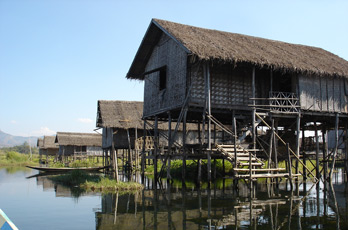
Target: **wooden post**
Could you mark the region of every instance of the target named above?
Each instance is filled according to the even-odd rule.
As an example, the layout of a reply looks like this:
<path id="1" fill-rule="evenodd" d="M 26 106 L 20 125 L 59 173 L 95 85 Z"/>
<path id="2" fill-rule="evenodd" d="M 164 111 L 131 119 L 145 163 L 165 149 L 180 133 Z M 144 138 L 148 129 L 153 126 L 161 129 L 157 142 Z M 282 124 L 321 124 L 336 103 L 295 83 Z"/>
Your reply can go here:
<path id="1" fill-rule="evenodd" d="M 129 149 L 128 147 L 128 156 L 129 170 L 132 171 L 133 164 L 132 160 L 131 147 L 131 143 L 130 138 L 129 129 L 127 129 L 128 145 Z"/>
<path id="2" fill-rule="evenodd" d="M 146 159 L 145 157 L 145 153 L 146 137 L 146 119 L 144 119 L 143 134 L 143 139 L 142 154 L 142 161 L 141 166 L 142 176 L 142 180 L 144 184 L 145 168 Z"/>
<path id="3" fill-rule="evenodd" d="M 344 136 L 345 152 L 345 159 L 344 163 L 346 164 L 344 164 L 346 175 L 345 182 L 347 182 L 348 180 L 348 138 L 347 134 L 348 136 L 348 130 L 347 132 L 348 126 L 347 122 L 346 120 L 344 130 L 345 134 Z"/>
<path id="4" fill-rule="evenodd" d="M 318 130 L 316 120 L 314 123 L 315 133 L 316 149 L 316 176 L 319 180 L 320 178 L 319 162 L 319 145 Z"/>
<path id="5" fill-rule="evenodd" d="M 237 142 L 237 128 L 236 124 L 235 111 L 233 111 L 233 132 L 234 138 L 233 136 L 234 150 L 234 163 L 233 167 L 236 168 L 237 166 L 237 150 L 236 146 Z"/>
<path id="6" fill-rule="evenodd" d="M 118 181 L 118 169 L 117 158 L 117 154 L 114 147 L 114 143 L 112 140 L 111 153 L 113 157 L 113 163 L 114 177 L 116 181 L 117 183 Z"/>
<path id="7" fill-rule="evenodd" d="M 187 114 L 187 110 L 185 110 L 183 120 L 183 160 L 182 177 L 182 181 L 185 182 L 186 176 L 186 157 L 187 159 L 186 152 L 186 124 Z"/>
<path id="8" fill-rule="evenodd" d="M 299 159 L 300 153 L 300 131 L 301 115 L 299 111 L 296 122 L 296 154 Z M 296 166 L 295 164 L 296 170 L 296 174 L 299 174 L 299 163 L 297 159 L 296 161 Z"/>
<path id="9" fill-rule="evenodd" d="M 253 107 L 252 108 L 252 142 L 253 149 L 256 149 L 256 122 L 255 118 L 256 114 L 255 100 L 253 99 L 252 102 Z M 255 93 L 255 67 L 253 67 L 252 72 L 252 98 L 256 98 Z M 251 157 L 252 152 L 250 150 L 249 152 L 249 167 L 250 171 L 249 172 L 250 180 L 252 180 L 252 155 Z M 252 189 L 252 187 L 253 183 L 251 182 L 250 184 Z"/>
<path id="10" fill-rule="evenodd" d="M 268 166 L 269 170 L 271 168 L 272 160 L 272 151 L 274 139 L 274 119 L 272 119 L 271 133 L 269 145 L 269 151 Z"/>
<path id="11" fill-rule="evenodd" d="M 327 159 L 326 159 L 327 157 L 326 144 L 327 146 L 326 141 L 326 128 L 323 123 L 322 133 L 323 143 L 322 149 L 323 153 L 323 171 L 324 179 L 324 183 L 326 183 L 325 181 L 327 178 Z"/>
<path id="12" fill-rule="evenodd" d="M 135 132 L 135 137 L 134 146 L 135 162 L 135 169 L 137 170 L 139 165 L 138 158 L 138 143 L 137 145 L 138 133 L 137 127 L 136 125 Z"/>
<path id="13" fill-rule="evenodd" d="M 204 66 L 205 79 L 205 83 L 206 93 L 205 92 L 206 105 L 208 116 L 212 115 L 211 114 L 211 100 L 210 95 L 211 91 L 210 86 L 210 74 L 209 65 L 207 62 Z M 211 121 L 212 120 L 208 119 L 208 147 L 207 156 L 208 180 L 209 185 L 211 181 Z"/>
<path id="14" fill-rule="evenodd" d="M 198 133 L 199 149 L 199 156 L 200 154 L 198 161 L 198 166 L 197 164 L 198 170 L 197 168 L 198 174 L 197 179 L 198 181 L 198 185 L 201 180 L 201 162 L 202 146 L 202 141 L 201 137 L 200 122 L 198 122 Z"/>
<path id="15" fill-rule="evenodd" d="M 292 164 L 289 147 L 289 143 L 286 144 L 287 149 L 288 163 L 289 176 L 289 180 L 291 188 L 291 192 L 293 190 L 292 177 Z"/>
<path id="16" fill-rule="evenodd" d="M 170 150 L 172 140 L 170 139 L 172 139 L 171 130 L 171 113 L 169 110 L 168 115 L 168 147 L 167 152 L 168 156 L 167 169 L 167 181 L 168 183 L 171 179 L 170 171 L 171 165 L 171 156 L 170 158 L 171 152 L 171 148 Z"/>
<path id="17" fill-rule="evenodd" d="M 336 112 L 335 128 L 335 147 L 333 155 L 333 159 L 331 165 L 330 173 L 329 178 L 330 176 L 330 181 L 332 184 L 332 177 L 335 165 L 335 163 L 338 147 L 338 138 L 339 140 L 338 134 L 339 118 L 339 114 L 337 113 Z"/>
<path id="18" fill-rule="evenodd" d="M 278 140 L 276 136 L 278 135 L 273 135 L 274 141 L 274 159 L 275 167 L 278 168 L 279 168 L 278 165 Z M 274 126 L 275 128 L 275 134 L 278 134 L 278 121 L 276 118 Z M 279 179 L 277 178 L 275 178 L 277 187 L 279 186 Z"/>
<path id="19" fill-rule="evenodd" d="M 305 144 L 305 127 L 303 124 L 302 131 L 302 148 L 303 160 L 303 164 L 306 165 L 306 159 Z M 307 169 L 306 171 L 305 167 L 303 167 L 303 178 L 306 182 L 307 176 Z"/>
<path id="20" fill-rule="evenodd" d="M 155 154 L 153 162 L 154 166 L 154 178 L 156 183 L 157 183 L 158 175 L 157 171 L 158 152 L 158 116 L 155 116 L 155 120 L 154 133 L 154 156 Z"/>

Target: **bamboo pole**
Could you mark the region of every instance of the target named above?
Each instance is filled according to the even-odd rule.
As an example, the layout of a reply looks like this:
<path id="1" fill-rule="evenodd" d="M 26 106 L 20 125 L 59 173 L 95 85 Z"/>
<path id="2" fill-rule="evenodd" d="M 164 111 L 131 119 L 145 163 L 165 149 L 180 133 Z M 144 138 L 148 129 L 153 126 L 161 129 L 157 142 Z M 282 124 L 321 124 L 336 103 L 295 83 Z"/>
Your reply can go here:
<path id="1" fill-rule="evenodd" d="M 167 153 L 168 157 L 167 162 L 168 160 L 167 165 L 167 181 L 168 183 L 171 179 L 170 171 L 171 165 L 171 160 L 170 156 L 171 152 L 170 145 L 171 147 L 171 113 L 169 110 L 168 115 L 168 146 Z"/>
<path id="2" fill-rule="evenodd" d="M 299 158 L 300 152 L 300 128 L 301 118 L 301 114 L 299 111 L 296 121 L 296 153 L 298 158 Z M 296 161 L 296 166 L 295 164 L 296 170 L 296 174 L 299 174 L 299 163 L 300 162 Z"/>
<path id="3" fill-rule="evenodd" d="M 316 176 L 319 180 L 320 176 L 319 163 L 319 145 L 318 130 L 316 120 L 314 123 L 315 133 L 316 149 Z"/>
<path id="4" fill-rule="evenodd" d="M 290 149 L 290 151 L 297 159 L 308 172 L 317 180 L 318 180 L 313 173 L 309 170 L 307 166 L 303 164 L 303 163 L 295 153 Z M 269 128 L 272 128 L 261 118 L 263 117 L 259 116 L 256 112 L 256 116 Z M 275 131 L 275 135 L 285 146 L 286 144 L 286 143 Z"/>
<path id="5" fill-rule="evenodd" d="M 340 114 L 336 113 L 335 126 L 335 147 L 333 156 L 333 160 L 332 160 L 330 173 L 329 175 L 330 181 L 332 181 L 332 177 L 335 166 L 336 157 L 338 148 L 338 138 L 339 140 L 338 133 L 339 119 L 339 115 Z"/>
<path id="6" fill-rule="evenodd" d="M 145 174 L 145 165 L 146 161 L 145 154 L 146 136 L 146 119 L 144 119 L 143 134 L 143 138 L 142 155 L 142 161 L 141 165 L 142 177 L 142 181 L 144 184 Z"/>
<path id="7" fill-rule="evenodd" d="M 256 126 L 255 128 L 256 120 L 256 116 L 255 118 L 256 113 L 255 100 L 253 100 L 252 103 L 253 107 L 252 112 L 252 141 L 253 149 L 256 149 Z M 252 97 L 255 98 L 255 67 L 253 67 L 252 72 Z M 249 166 L 250 172 L 249 171 L 250 180 L 252 177 L 252 158 L 251 151 L 249 151 Z M 253 185 L 252 180 L 250 184 L 251 188 L 252 188 Z"/>
<path id="8" fill-rule="evenodd" d="M 154 166 L 154 177 L 156 183 L 158 178 L 157 168 L 158 164 L 157 165 L 158 157 L 158 116 L 155 116 L 155 120 L 154 135 L 154 154 L 155 154 L 153 162 Z"/>

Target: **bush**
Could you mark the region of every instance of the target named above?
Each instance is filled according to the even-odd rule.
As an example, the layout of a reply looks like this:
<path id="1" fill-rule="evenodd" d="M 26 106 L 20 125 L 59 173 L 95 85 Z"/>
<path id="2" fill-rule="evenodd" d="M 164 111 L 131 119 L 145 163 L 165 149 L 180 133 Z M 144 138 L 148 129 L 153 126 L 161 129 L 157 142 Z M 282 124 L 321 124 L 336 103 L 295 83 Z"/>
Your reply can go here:
<path id="1" fill-rule="evenodd" d="M 26 162 L 28 160 L 28 156 L 26 155 L 24 155 L 14 151 L 10 151 L 6 153 L 6 160 L 8 160 L 10 162 Z"/>

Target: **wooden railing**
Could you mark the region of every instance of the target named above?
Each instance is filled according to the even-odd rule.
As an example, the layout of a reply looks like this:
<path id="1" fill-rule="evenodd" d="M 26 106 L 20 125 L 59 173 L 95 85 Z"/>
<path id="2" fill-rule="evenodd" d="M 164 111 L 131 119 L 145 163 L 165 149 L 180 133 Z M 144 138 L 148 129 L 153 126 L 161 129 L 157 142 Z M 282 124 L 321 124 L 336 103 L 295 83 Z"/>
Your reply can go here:
<path id="1" fill-rule="evenodd" d="M 262 110 L 277 113 L 298 113 L 300 110 L 300 106 L 299 99 L 296 93 L 288 92 L 269 92 L 269 97 L 267 98 L 251 98 L 251 100 L 255 100 L 256 101 L 255 105 L 250 105 L 248 106 L 256 107 L 257 110 Z"/>

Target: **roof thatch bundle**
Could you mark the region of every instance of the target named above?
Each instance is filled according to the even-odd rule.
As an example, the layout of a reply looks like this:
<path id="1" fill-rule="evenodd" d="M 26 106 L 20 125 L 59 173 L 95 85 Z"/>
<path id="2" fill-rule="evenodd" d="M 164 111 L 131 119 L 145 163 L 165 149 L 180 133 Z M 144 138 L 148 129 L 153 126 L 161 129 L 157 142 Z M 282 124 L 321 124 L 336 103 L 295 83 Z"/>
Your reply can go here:
<path id="1" fill-rule="evenodd" d="M 102 137 L 100 134 L 88 133 L 79 133 L 61 132 L 57 132 L 57 134 L 55 138 L 55 142 L 59 144 L 57 145 L 64 146 L 90 146 L 101 147 L 102 145 Z"/>
<path id="2" fill-rule="evenodd" d="M 142 128 L 143 126 L 142 116 L 143 112 L 143 102 L 135 101 L 114 101 L 98 100 L 98 114 L 96 126 L 98 127 L 111 128 L 109 127 L 122 129 L 137 128 Z"/>
<path id="3" fill-rule="evenodd" d="M 240 63 L 247 63 L 264 68 L 268 68 L 285 72 L 291 72 L 296 73 L 335 76 L 348 78 L 348 62 L 340 57 L 320 48 L 277 41 L 239 34 L 201 28 L 171 22 L 157 19 L 153 19 L 139 49 L 126 78 L 143 80 L 144 76 L 146 62 L 151 54 L 153 47 L 163 33 L 168 35 L 178 42 L 179 46 L 186 50 L 189 54 L 201 60 L 211 60 L 230 63 L 237 65 Z"/>
<path id="4" fill-rule="evenodd" d="M 143 102 L 135 101 L 129 101 L 107 100 L 98 100 L 98 106 L 97 119 L 96 126 L 102 128 L 129 129 L 143 129 L 144 123 L 142 119 L 143 111 Z M 158 121 L 158 130 L 168 130 L 168 126 L 167 122 L 162 122 Z M 193 130 L 197 127 L 191 124 L 187 124 L 187 130 Z M 147 121 L 147 125 L 148 124 L 153 127 L 155 122 L 151 121 Z M 172 122 L 173 130 L 177 122 Z M 182 130 L 182 127 L 180 126 L 179 130 Z"/>
<path id="5" fill-rule="evenodd" d="M 43 139 L 42 138 L 38 138 L 37 141 L 37 147 L 39 148 L 43 148 Z"/>
<path id="6" fill-rule="evenodd" d="M 43 148 L 47 149 L 49 148 L 54 149 L 58 149 L 59 147 L 57 143 L 55 143 L 55 136 L 44 136 L 43 143 Z"/>

